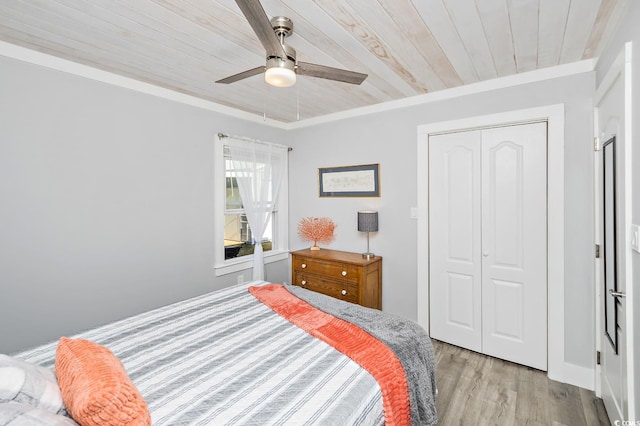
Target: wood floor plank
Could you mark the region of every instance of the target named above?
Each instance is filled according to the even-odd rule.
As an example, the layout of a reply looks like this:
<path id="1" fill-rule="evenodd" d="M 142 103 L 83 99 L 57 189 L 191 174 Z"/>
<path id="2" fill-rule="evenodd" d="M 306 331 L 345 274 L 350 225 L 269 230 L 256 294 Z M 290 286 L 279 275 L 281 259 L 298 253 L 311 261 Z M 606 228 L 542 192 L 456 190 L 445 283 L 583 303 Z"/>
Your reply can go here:
<path id="1" fill-rule="evenodd" d="M 530 421 L 535 423 L 546 424 L 550 424 L 549 406 L 548 399 L 549 391 L 548 386 L 549 380 L 544 372 L 527 367 L 517 366 L 518 370 L 518 404 L 516 418 L 520 421 Z"/>
<path id="2" fill-rule="evenodd" d="M 517 374 L 518 370 L 515 364 L 491 357 L 483 356 L 487 361 L 486 365 L 488 369 L 485 380 L 488 382 L 487 390 L 478 420 L 478 424 L 515 424 L 516 420 L 517 396 Z"/>
<path id="3" fill-rule="evenodd" d="M 582 404 L 584 409 L 587 426 L 597 426 L 608 425 L 610 424 L 602 399 L 596 397 L 594 393 L 588 390 L 579 388 Z"/>
<path id="4" fill-rule="evenodd" d="M 462 354 L 461 348 L 451 345 L 441 346 L 440 350 L 436 350 L 435 357 L 436 365 L 440 366 L 438 376 L 438 397 L 436 403 L 436 411 L 443 414 L 439 416 L 441 423 L 446 421 L 447 416 L 454 392 L 458 384 L 460 378 L 460 374 L 468 358 L 468 354 Z"/>
<path id="5" fill-rule="evenodd" d="M 478 418 L 476 424 L 491 425 L 516 425 L 516 408 L 517 392 L 505 388 L 497 385 L 487 387 L 487 394 L 485 395 L 484 402 L 480 409 L 480 413 Z"/>
<path id="6" fill-rule="evenodd" d="M 438 393 L 436 404 L 440 426 L 459 425 L 490 425 L 573 426 L 610 425 L 602 400 L 596 397 L 594 392 L 548 379 L 545 372 L 498 359 L 434 340 Z"/>
<path id="7" fill-rule="evenodd" d="M 549 393 L 551 396 L 551 403 L 549 408 L 552 421 L 557 421 L 563 424 L 569 425 L 574 424 L 581 425 L 585 425 L 586 421 L 579 391 L 577 387 L 551 380 L 549 382 Z"/>

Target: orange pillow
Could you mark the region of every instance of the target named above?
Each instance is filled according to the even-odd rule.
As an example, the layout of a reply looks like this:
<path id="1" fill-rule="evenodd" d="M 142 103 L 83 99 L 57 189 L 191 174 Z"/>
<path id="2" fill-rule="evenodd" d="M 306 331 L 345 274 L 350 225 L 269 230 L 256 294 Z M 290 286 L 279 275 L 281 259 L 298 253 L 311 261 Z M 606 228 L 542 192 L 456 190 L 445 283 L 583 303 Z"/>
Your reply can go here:
<path id="1" fill-rule="evenodd" d="M 146 403 L 129 377 L 121 361 L 107 348 L 87 340 L 62 337 L 57 346 L 55 362 L 55 369 L 65 406 L 73 418 L 82 425 L 121 425 L 139 426 L 151 424 L 150 414 Z"/>

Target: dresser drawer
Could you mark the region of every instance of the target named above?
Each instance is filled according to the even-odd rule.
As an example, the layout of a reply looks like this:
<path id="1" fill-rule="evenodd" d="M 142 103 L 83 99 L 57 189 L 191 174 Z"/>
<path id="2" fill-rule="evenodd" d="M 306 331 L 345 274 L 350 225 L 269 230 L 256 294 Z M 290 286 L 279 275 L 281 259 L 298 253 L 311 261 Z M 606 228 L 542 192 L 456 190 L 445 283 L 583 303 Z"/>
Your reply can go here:
<path id="1" fill-rule="evenodd" d="M 324 277 L 341 280 L 346 280 L 355 283 L 359 282 L 359 276 L 360 268 L 354 265 L 331 262 L 320 260 L 301 257 L 295 257 L 293 260 L 293 270 L 303 272 L 306 274 L 314 274 L 321 275 Z"/>
<path id="2" fill-rule="evenodd" d="M 340 299 L 354 303 L 358 303 L 358 289 L 357 285 L 353 285 L 348 282 L 342 281 L 336 281 L 312 275 L 296 272 L 293 284 L 317 292 Z"/>

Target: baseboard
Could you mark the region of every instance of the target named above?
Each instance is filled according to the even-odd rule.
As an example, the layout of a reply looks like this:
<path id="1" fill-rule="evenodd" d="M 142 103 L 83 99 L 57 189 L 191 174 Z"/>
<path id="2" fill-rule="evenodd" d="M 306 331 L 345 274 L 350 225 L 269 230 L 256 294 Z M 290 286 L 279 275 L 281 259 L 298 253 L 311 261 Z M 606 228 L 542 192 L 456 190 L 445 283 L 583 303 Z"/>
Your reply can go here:
<path id="1" fill-rule="evenodd" d="M 590 390 L 595 390 L 595 373 L 594 369 L 580 366 L 565 362 L 564 365 L 564 378 L 563 382 L 583 388 Z"/>

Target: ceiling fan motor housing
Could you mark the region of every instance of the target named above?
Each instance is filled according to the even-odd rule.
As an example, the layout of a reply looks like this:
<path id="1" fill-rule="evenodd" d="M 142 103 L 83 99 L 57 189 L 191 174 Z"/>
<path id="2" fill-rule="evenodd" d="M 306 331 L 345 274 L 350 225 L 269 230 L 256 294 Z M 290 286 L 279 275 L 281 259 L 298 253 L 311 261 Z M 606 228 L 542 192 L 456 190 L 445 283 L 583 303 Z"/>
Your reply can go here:
<path id="1" fill-rule="evenodd" d="M 270 20 L 272 28 L 276 34 L 279 38 L 286 37 L 290 36 L 293 32 L 293 22 L 289 18 L 282 16 L 276 16 Z"/>
<path id="2" fill-rule="evenodd" d="M 295 69 L 296 55 L 295 49 L 289 46 L 284 43 L 284 38 L 290 36 L 293 32 L 293 23 L 289 18 L 282 16 L 273 17 L 270 22 L 275 33 L 279 38 L 284 51 L 286 55 L 286 58 L 281 58 L 275 55 L 267 56 L 267 68 L 274 66 L 285 67 L 293 70 Z M 292 64 L 288 63 L 292 62 Z"/>
<path id="3" fill-rule="evenodd" d="M 286 58 L 280 58 L 279 56 L 273 55 L 267 56 L 268 61 L 272 59 L 276 58 L 284 60 L 291 61 L 295 64 L 296 58 L 296 50 L 290 46 L 283 44 L 282 46 L 286 55 Z"/>

